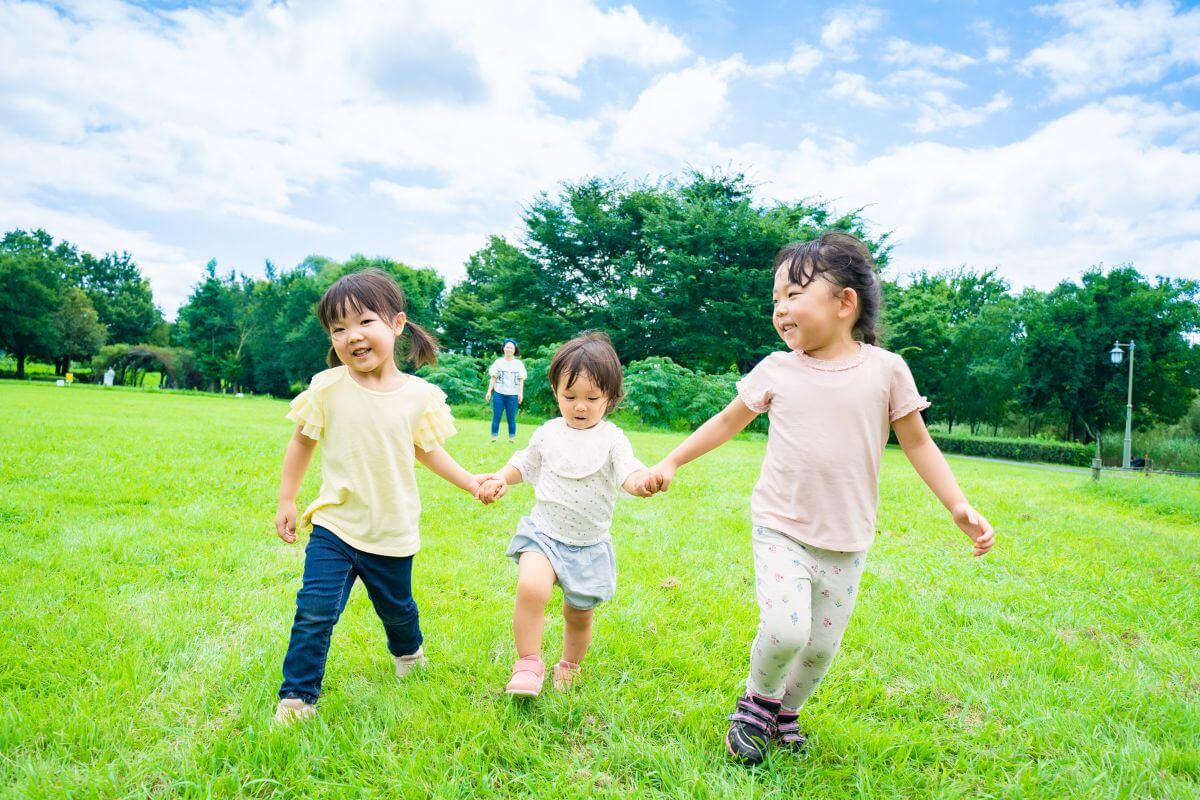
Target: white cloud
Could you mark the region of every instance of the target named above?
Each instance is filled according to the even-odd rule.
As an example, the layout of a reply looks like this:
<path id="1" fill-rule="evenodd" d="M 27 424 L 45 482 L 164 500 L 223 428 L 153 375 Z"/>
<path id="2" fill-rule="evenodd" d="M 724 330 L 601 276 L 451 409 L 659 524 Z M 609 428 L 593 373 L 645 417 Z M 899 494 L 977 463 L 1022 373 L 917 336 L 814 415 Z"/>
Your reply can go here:
<path id="1" fill-rule="evenodd" d="M 639 97 L 631 109 L 621 118 L 613 139 L 613 148 L 619 152 L 644 151 L 675 152 L 706 137 L 729 113 L 728 92 L 731 79 L 746 72 L 747 65 L 740 55 L 714 63 L 700 61 L 689 68 L 659 76 Z"/>
<path id="2" fill-rule="evenodd" d="M 1129 85 L 1150 83 L 1161 79 L 1172 66 L 1200 64 L 1200 9 L 1178 11 L 1169 0 L 1144 0 L 1138 3 L 1121 3 L 1110 0 L 1068 0 L 1053 5 L 1037 7 L 1044 16 L 1058 17 L 1071 31 L 1038 47 L 1021 62 L 1026 71 L 1045 73 L 1052 83 L 1051 96 L 1055 99 L 1072 98 Z"/>
<path id="3" fill-rule="evenodd" d="M 850 148 L 829 149 L 809 142 L 790 152 L 747 150 L 741 156 L 759 163 L 766 193 L 789 200 L 822 192 L 840 208 L 864 208 L 877 230 L 893 230 L 899 244 L 892 261 L 899 272 L 966 264 L 981 267 L 995 266 L 1017 286 L 1033 285 L 1046 288 L 1095 264 L 1131 262 L 1145 273 L 1195 277 L 1200 259 L 1200 145 L 1181 146 L 1200 125 L 1200 113 L 1130 98 L 1118 98 L 1084 107 L 1051 122 L 1023 140 L 995 147 L 956 147 L 926 142 L 901 146 L 882 156 L 863 160 Z"/>
<path id="4" fill-rule="evenodd" d="M 981 124 L 988 116 L 1011 107 L 1011 98 L 1003 92 L 996 93 L 987 104 L 973 108 L 965 108 L 953 102 L 944 94 L 938 91 L 928 91 L 923 93 L 919 101 L 920 115 L 911 127 L 919 133 L 930 133 L 942 130 L 971 127 Z"/>
<path id="5" fill-rule="evenodd" d="M 822 44 L 834 57 L 852 59 L 858 57 L 852 46 L 865 35 L 878 28 L 884 20 L 884 13 L 875 7 L 857 7 L 837 9 L 830 14 L 827 24 L 823 27 L 820 38 Z"/>
<path id="6" fill-rule="evenodd" d="M 530 0 L 509 4 L 321 2 L 302 0 L 285 5 L 256 0 L 244 8 L 149 11 L 126 1 L 70 2 L 55 6 L 0 0 L 0 178 L 0 196 L 19 199 L 61 194 L 74 198 L 99 220 L 117 205 L 174 217 L 203 215 L 207 227 L 254 224 L 324 236 L 336 235 L 340 227 L 314 217 L 322 196 L 356 191 L 364 173 L 385 181 L 377 195 L 408 204 L 435 196 L 422 189 L 429 175 L 462 203 L 465 217 L 503 208 L 507 220 L 512 196 L 521 198 L 599 165 L 597 119 L 568 120 L 548 109 L 547 98 L 579 99 L 578 77 L 586 64 L 603 58 L 636 69 L 669 66 L 690 53 L 683 41 L 661 25 L 645 20 L 631 5 L 605 11 L 587 0 L 568 0 L 548 5 Z M 416 174 L 412 184 L 395 175 Z"/>
<path id="7" fill-rule="evenodd" d="M 1007 61 L 1010 55 L 1010 48 L 1002 46 L 988 46 L 985 55 L 985 60 L 991 63 L 998 63 Z"/>
<path id="8" fill-rule="evenodd" d="M 926 69 L 908 69 L 889 74 L 882 82 L 884 85 L 900 87 L 914 87 L 922 89 L 935 89 L 958 90 L 967 88 L 967 84 L 957 79 L 935 73 Z"/>
<path id="9" fill-rule="evenodd" d="M 838 71 L 834 76 L 827 93 L 832 98 L 845 100 L 859 106 L 867 108 L 883 108 L 888 106 L 889 102 L 886 98 L 870 89 L 868 79 L 863 75 Z"/>
<path id="10" fill-rule="evenodd" d="M 914 66 L 935 69 L 956 70 L 976 63 L 976 59 L 961 53 L 954 52 L 936 45 L 918 45 L 900 38 L 890 38 L 886 45 L 883 57 L 884 61 L 902 66 Z"/>
<path id="11" fill-rule="evenodd" d="M 5 223 L 5 230 L 42 228 L 58 240 L 66 240 L 85 251 L 97 254 L 126 251 L 134 255 L 144 275 L 151 281 L 155 300 L 171 318 L 190 292 L 208 258 L 193 254 L 180 247 L 163 242 L 147 231 L 132 229 L 113 224 L 89 214 L 52 208 L 32 202 L 9 197 L 0 199 L 0 217 Z"/>
<path id="12" fill-rule="evenodd" d="M 747 67 L 748 74 L 769 79 L 784 76 L 795 78 L 803 78 L 813 72 L 824 60 L 824 56 L 819 49 L 802 43 L 797 43 L 787 61 L 770 62 L 760 65 Z"/>

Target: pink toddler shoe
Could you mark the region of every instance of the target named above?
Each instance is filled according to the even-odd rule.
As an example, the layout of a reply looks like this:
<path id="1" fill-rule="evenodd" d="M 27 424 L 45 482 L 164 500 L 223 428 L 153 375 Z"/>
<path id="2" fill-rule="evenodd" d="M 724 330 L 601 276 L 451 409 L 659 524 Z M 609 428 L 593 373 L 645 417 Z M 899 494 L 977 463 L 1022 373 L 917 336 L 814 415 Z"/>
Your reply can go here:
<path id="1" fill-rule="evenodd" d="M 581 667 L 578 663 L 569 662 L 565 660 L 561 660 L 555 665 L 553 675 L 553 686 L 556 691 L 566 691 L 579 684 L 580 679 Z"/>
<path id="2" fill-rule="evenodd" d="M 533 655 L 520 658 L 514 663 L 510 680 L 506 687 L 506 693 L 516 696 L 535 697 L 539 695 L 544 678 L 545 667 L 539 655 Z"/>

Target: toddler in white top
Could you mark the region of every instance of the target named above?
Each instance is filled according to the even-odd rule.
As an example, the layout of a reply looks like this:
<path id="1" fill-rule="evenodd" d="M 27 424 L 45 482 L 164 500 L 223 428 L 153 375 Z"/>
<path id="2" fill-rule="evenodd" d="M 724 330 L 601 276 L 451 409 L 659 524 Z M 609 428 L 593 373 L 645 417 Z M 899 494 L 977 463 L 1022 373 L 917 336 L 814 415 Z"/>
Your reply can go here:
<path id="1" fill-rule="evenodd" d="M 515 453 L 505 467 L 482 484 L 478 496 L 485 504 L 500 498 L 509 485 L 525 480 L 534 485 L 535 503 L 530 515 L 522 518 L 506 553 L 520 564 L 513 629 L 518 657 L 505 691 L 515 696 L 539 695 L 545 670 L 540 654 L 546 607 L 554 582 L 562 585 L 565 628 L 562 658 L 554 669 L 554 687 L 568 689 L 578 678 L 581 661 L 590 643 L 594 607 L 611 598 L 615 590 L 616 567 L 609 529 L 619 491 L 648 497 L 646 467 L 634 457 L 630 441 L 618 427 L 604 418 L 621 398 L 621 364 L 607 336 L 589 332 L 566 343 L 554 355 L 548 373 L 562 416 L 548 421 L 533 434 L 527 447 Z"/>

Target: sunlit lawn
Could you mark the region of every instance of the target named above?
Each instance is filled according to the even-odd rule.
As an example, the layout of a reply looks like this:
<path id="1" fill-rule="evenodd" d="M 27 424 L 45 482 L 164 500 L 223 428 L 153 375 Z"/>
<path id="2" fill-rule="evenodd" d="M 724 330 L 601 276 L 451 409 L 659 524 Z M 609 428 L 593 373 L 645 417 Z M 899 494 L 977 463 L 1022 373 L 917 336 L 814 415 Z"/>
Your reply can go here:
<path id="1" fill-rule="evenodd" d="M 738 441 L 685 470 L 668 495 L 620 503 L 614 527 L 620 570 L 618 595 L 600 611 L 582 690 L 518 705 L 501 693 L 513 655 L 509 626 L 515 570 L 502 551 L 531 494 L 525 485 L 489 509 L 423 471 L 423 546 L 414 575 L 432 669 L 402 684 L 395 681 L 378 620 L 359 586 L 335 634 L 318 721 L 280 731 L 270 722 L 302 564 L 302 548 L 277 541 L 270 528 L 280 456 L 290 430 L 281 401 L 1 382 L 0 392 L 0 615 L 0 794 L 17 797 L 265 796 L 762 797 L 1197 797 L 1200 786 L 1200 482 L 1151 478 L 1093 485 L 1086 476 L 951 459 L 967 492 L 1000 531 L 996 552 L 979 561 L 897 450 L 885 454 L 878 539 L 842 654 L 801 719 L 812 740 L 807 758 L 777 752 L 756 772 L 730 764 L 722 754 L 723 720 L 740 688 L 756 617 L 749 552 L 748 499 L 762 454 L 762 438 Z M 470 470 L 500 466 L 510 446 L 488 444 L 484 421 L 465 420 L 447 448 Z M 633 433 L 634 447 L 646 462 L 665 454 L 681 434 Z M 544 656 L 556 659 L 561 622 L 554 621 Z M 314 464 L 302 499 L 311 498 L 320 473 Z"/>

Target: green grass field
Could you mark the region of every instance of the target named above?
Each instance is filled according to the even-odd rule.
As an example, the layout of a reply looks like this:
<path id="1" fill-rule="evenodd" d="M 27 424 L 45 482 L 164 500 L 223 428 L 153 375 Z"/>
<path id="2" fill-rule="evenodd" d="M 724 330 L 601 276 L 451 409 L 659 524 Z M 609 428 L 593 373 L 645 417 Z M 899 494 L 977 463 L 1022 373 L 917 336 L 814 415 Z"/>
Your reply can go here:
<path id="1" fill-rule="evenodd" d="M 1126 477 L 1095 485 L 1085 476 L 951 458 L 961 483 L 1000 534 L 994 553 L 979 561 L 898 451 L 885 454 L 878 539 L 843 651 L 800 720 L 812 739 L 807 758 L 777 752 L 756 772 L 733 765 L 722 754 L 724 717 L 739 692 L 756 618 L 749 551 L 748 498 L 762 453 L 762 438 L 737 441 L 686 469 L 668 495 L 619 503 L 614 529 L 620 567 L 618 596 L 600 610 L 582 690 L 516 705 L 501 693 L 513 655 L 509 622 L 516 569 L 502 556 L 515 522 L 532 501 L 527 485 L 487 509 L 423 471 L 423 546 L 414 575 L 432 669 L 397 683 L 380 627 L 360 586 L 335 633 L 318 720 L 281 730 L 270 724 L 304 551 L 278 541 L 271 526 L 280 457 L 289 431 L 284 402 L 3 382 L 0 391 L 0 608 L 0 795 L 8 797 L 855 797 L 1200 798 L 1200 482 Z M 469 470 L 498 467 L 510 447 L 488 444 L 484 422 L 466 419 L 447 447 Z M 679 434 L 635 433 L 631 437 L 642 460 L 656 460 L 681 438 Z M 549 625 L 546 658 L 556 658 L 561 619 Z M 315 462 L 301 500 L 311 499 L 320 474 Z"/>

